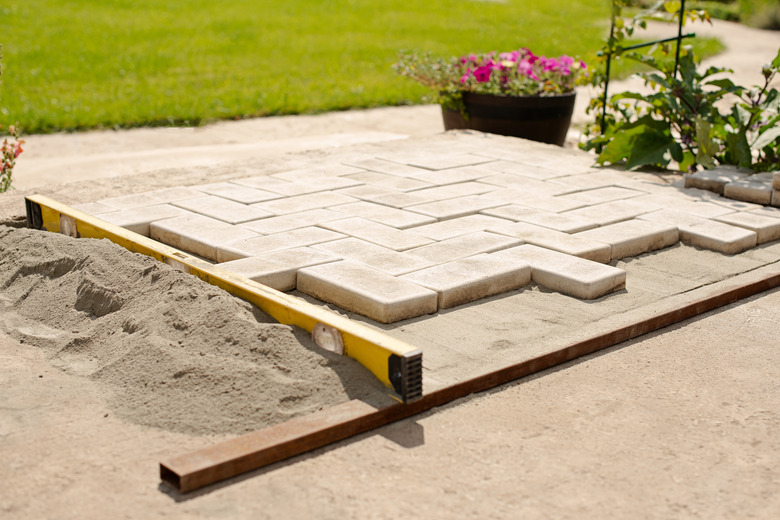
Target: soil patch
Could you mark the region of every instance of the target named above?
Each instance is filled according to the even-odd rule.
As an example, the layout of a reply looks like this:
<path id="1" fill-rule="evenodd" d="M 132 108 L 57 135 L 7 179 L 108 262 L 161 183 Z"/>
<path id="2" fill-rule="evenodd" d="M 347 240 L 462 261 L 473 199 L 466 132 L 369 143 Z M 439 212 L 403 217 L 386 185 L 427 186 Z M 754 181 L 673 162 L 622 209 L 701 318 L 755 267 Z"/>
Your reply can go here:
<path id="1" fill-rule="evenodd" d="M 57 234 L 0 225 L 0 329 L 16 340 L 42 348 L 49 362 L 68 374 L 88 378 L 105 387 L 109 406 L 120 416 L 134 423 L 175 431 L 198 434 L 241 434 L 356 398 L 379 406 L 391 403 L 382 386 L 365 368 L 348 358 L 337 356 L 316 347 L 305 332 L 279 324 L 250 304 L 204 282 L 153 259 L 130 252 L 106 240 L 76 239 Z"/>

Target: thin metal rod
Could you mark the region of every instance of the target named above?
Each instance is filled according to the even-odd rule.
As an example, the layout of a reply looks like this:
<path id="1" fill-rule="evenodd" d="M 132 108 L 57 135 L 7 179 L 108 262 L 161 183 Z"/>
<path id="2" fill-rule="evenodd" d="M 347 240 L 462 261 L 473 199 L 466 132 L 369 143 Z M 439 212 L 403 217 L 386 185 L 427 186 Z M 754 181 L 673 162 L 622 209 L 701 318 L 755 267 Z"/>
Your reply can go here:
<path id="1" fill-rule="evenodd" d="M 695 37 L 697 35 L 694 33 L 689 33 L 684 35 L 672 37 L 660 40 L 651 41 L 646 43 L 638 44 L 623 48 L 623 51 L 627 51 L 636 49 L 651 46 L 660 43 L 664 43 L 672 41 L 677 41 L 681 38 Z"/>
<path id="2" fill-rule="evenodd" d="M 679 13 L 678 28 L 677 42 L 676 46 L 675 65 L 673 78 L 676 78 L 679 67 L 680 51 L 682 36 L 682 31 L 684 18 L 685 8 L 685 0 L 681 0 L 681 5 Z"/>

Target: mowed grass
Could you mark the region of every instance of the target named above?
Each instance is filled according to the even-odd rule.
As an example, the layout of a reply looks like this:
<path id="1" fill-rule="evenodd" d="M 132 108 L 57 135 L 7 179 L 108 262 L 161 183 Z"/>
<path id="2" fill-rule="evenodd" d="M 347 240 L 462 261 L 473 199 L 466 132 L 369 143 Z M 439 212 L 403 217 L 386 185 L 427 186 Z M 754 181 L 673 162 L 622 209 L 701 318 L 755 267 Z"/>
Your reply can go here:
<path id="1" fill-rule="evenodd" d="M 530 47 L 538 54 L 593 56 L 608 31 L 609 7 L 608 0 L 510 0 L 506 1 L 444 0 L 413 2 L 406 0 L 284 0 L 233 0 L 229 2 L 198 0 L 5 0 L 0 6 L 0 42 L 3 46 L 4 72 L 0 89 L 0 124 L 18 123 L 26 133 L 158 125 L 195 125 L 218 119 L 318 112 L 354 108 L 420 103 L 428 92 L 408 79 L 398 77 L 391 68 L 400 49 L 426 51 L 444 55 Z"/>

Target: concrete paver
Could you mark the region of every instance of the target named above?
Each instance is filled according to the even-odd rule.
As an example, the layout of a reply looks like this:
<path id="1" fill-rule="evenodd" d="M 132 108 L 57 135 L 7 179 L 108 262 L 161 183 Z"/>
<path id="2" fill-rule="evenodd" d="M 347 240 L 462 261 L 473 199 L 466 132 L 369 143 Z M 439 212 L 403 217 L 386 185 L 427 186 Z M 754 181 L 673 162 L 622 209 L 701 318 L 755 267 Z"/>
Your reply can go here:
<path id="1" fill-rule="evenodd" d="M 254 206 L 250 206 L 220 197 L 211 195 L 203 195 L 205 196 L 172 202 L 173 205 L 191 212 L 201 214 L 231 224 L 238 224 L 268 217 L 274 215 L 274 213 Z"/>
<path id="2" fill-rule="evenodd" d="M 406 319 L 436 312 L 438 299 L 437 293 L 410 282 L 355 262 L 347 261 L 341 261 L 302 269 L 298 271 L 297 289 L 301 292 L 359 314 L 381 323 L 391 323 Z"/>
<path id="3" fill-rule="evenodd" d="M 426 216 L 418 212 L 414 212 L 414 206 L 408 211 L 364 201 L 342 205 L 332 206 L 331 209 L 349 216 L 359 217 L 392 227 L 399 229 L 403 229 L 435 223 L 436 218 Z"/>
<path id="4" fill-rule="evenodd" d="M 585 207 L 566 212 L 564 213 L 568 216 L 589 220 L 597 223 L 602 226 L 633 219 L 639 216 L 657 209 L 661 209 L 662 206 L 647 200 L 642 196 L 630 199 L 603 203 Z"/>
<path id="5" fill-rule="evenodd" d="M 679 240 L 679 229 L 674 225 L 635 219 L 601 227 L 578 233 L 575 236 L 611 245 L 611 260 L 616 260 L 649 252 L 676 244 Z"/>
<path id="6" fill-rule="evenodd" d="M 425 188 L 434 186 L 433 184 L 414 178 L 376 172 L 360 172 L 362 173 L 350 174 L 344 178 L 373 186 L 383 187 L 402 192 Z"/>
<path id="7" fill-rule="evenodd" d="M 472 233 L 448 239 L 410 250 L 410 253 L 439 263 L 443 263 L 484 253 L 489 253 L 522 244 L 522 240 L 494 233 L 483 232 Z"/>
<path id="8" fill-rule="evenodd" d="M 566 233 L 574 233 L 594 228 L 599 225 L 591 221 L 566 214 L 561 214 L 528 208 L 520 205 L 506 205 L 498 207 L 484 210 L 481 213 L 485 215 L 490 215 L 519 222 L 524 222 L 548 228 Z"/>
<path id="9" fill-rule="evenodd" d="M 437 262 L 425 259 L 410 253 L 402 253 L 362 240 L 351 237 L 327 242 L 312 246 L 312 248 L 349 260 L 360 263 L 377 270 L 396 276 L 423 269 L 437 264 Z"/>
<path id="10" fill-rule="evenodd" d="M 295 196 L 254 204 L 251 206 L 279 215 L 289 214 L 312 209 L 321 209 L 354 202 L 358 202 L 358 199 L 342 194 L 330 191 L 319 192 Z"/>
<path id="11" fill-rule="evenodd" d="M 313 226 L 291 230 L 287 232 L 250 238 L 223 244 L 218 253 L 218 261 L 221 262 L 254 256 L 262 255 L 269 252 L 316 244 L 344 238 L 344 234 Z"/>
<path id="12" fill-rule="evenodd" d="M 689 245 L 733 255 L 754 247 L 757 242 L 757 234 L 752 231 L 712 220 L 696 216 L 689 213 L 671 209 L 667 209 L 640 216 L 639 219 L 676 225 L 679 231 L 680 241 Z"/>
<path id="13" fill-rule="evenodd" d="M 303 268 L 341 260 L 340 257 L 309 247 L 296 247 L 296 248 L 281 250 L 259 255 L 220 263 L 219 267 L 240 275 L 280 291 L 290 291 L 296 288 L 297 282 L 297 272 Z"/>
<path id="14" fill-rule="evenodd" d="M 221 221 L 197 214 L 190 214 L 158 221 L 150 223 L 150 237 L 167 245 L 193 253 L 213 261 L 219 261 L 219 251 L 226 243 L 257 237 L 258 234 L 250 230 L 231 225 Z"/>
<path id="15" fill-rule="evenodd" d="M 437 241 L 440 241 L 479 231 L 484 231 L 489 227 L 499 224 L 508 223 L 506 219 L 485 215 L 478 214 L 476 215 L 468 215 L 460 218 L 440 221 L 436 223 L 414 228 L 414 232 Z"/>
<path id="16" fill-rule="evenodd" d="M 608 263 L 611 258 L 611 249 L 610 245 L 602 241 L 595 240 L 575 234 L 570 234 L 523 222 L 508 224 L 499 224 L 486 229 L 488 231 L 522 239 L 526 243 L 535 245 L 601 263 Z"/>
<path id="17" fill-rule="evenodd" d="M 320 225 L 325 228 L 397 251 L 402 251 L 426 245 L 434 241 L 410 231 L 401 230 L 359 217 L 354 217 L 327 222 Z"/>
<path id="18" fill-rule="evenodd" d="M 499 201 L 492 200 L 488 197 L 483 197 L 476 195 L 466 196 L 436 201 L 418 205 L 408 206 L 407 210 L 434 217 L 434 221 L 453 219 L 479 213 L 483 210 L 504 204 Z"/>
<path id="19" fill-rule="evenodd" d="M 621 269 L 536 246 L 528 244 L 493 253 L 499 257 L 528 262 L 532 270 L 531 275 L 533 281 L 550 289 L 577 298 L 589 300 L 596 299 L 625 287 L 626 273 Z"/>
<path id="20" fill-rule="evenodd" d="M 757 234 L 757 243 L 759 244 L 780 239 L 780 218 L 776 218 L 748 212 L 740 212 L 725 215 L 716 218 L 717 221 L 747 229 Z"/>
<path id="21" fill-rule="evenodd" d="M 147 237 L 150 237 L 150 225 L 152 222 L 185 215 L 191 213 L 187 211 L 169 204 L 158 205 L 139 208 L 134 208 L 104 213 L 94 212 L 92 214 L 103 220 L 112 224 L 120 226 L 131 231 Z"/>
<path id="22" fill-rule="evenodd" d="M 265 201 L 280 198 L 280 194 L 227 182 L 222 182 L 196 186 L 193 188 L 210 195 L 214 195 L 240 203 L 245 204 L 251 204 Z"/>
<path id="23" fill-rule="evenodd" d="M 432 267 L 403 276 L 401 278 L 438 292 L 438 308 L 443 309 L 452 307 L 523 287 L 530 282 L 531 268 L 527 263 L 508 258 L 502 258 L 487 254 L 481 254 Z"/>
<path id="24" fill-rule="evenodd" d="M 749 180 L 741 180 L 728 183 L 724 189 L 724 195 L 729 198 L 760 204 L 764 204 L 769 205 L 772 201 L 772 189 L 765 183 Z"/>
<path id="25" fill-rule="evenodd" d="M 295 213 L 265 218 L 245 223 L 239 226 L 266 235 L 274 234 L 301 228 L 313 226 L 333 220 L 342 219 L 348 217 L 343 213 L 327 209 L 312 209 Z"/>

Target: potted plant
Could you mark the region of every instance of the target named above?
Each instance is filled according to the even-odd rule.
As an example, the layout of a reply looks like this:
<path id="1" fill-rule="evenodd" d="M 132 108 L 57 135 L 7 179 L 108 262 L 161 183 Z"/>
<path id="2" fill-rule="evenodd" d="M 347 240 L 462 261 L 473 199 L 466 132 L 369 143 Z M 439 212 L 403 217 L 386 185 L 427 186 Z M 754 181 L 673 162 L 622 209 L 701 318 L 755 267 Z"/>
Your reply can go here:
<path id="1" fill-rule="evenodd" d="M 529 139 L 563 146 L 574 107 L 575 87 L 586 74 L 586 63 L 565 55 L 551 58 L 534 55 L 527 47 L 512 52 L 471 54 L 456 58 L 446 59 L 425 54 L 402 53 L 394 68 L 398 73 L 435 90 L 441 105 L 445 129 L 469 129 Z"/>

